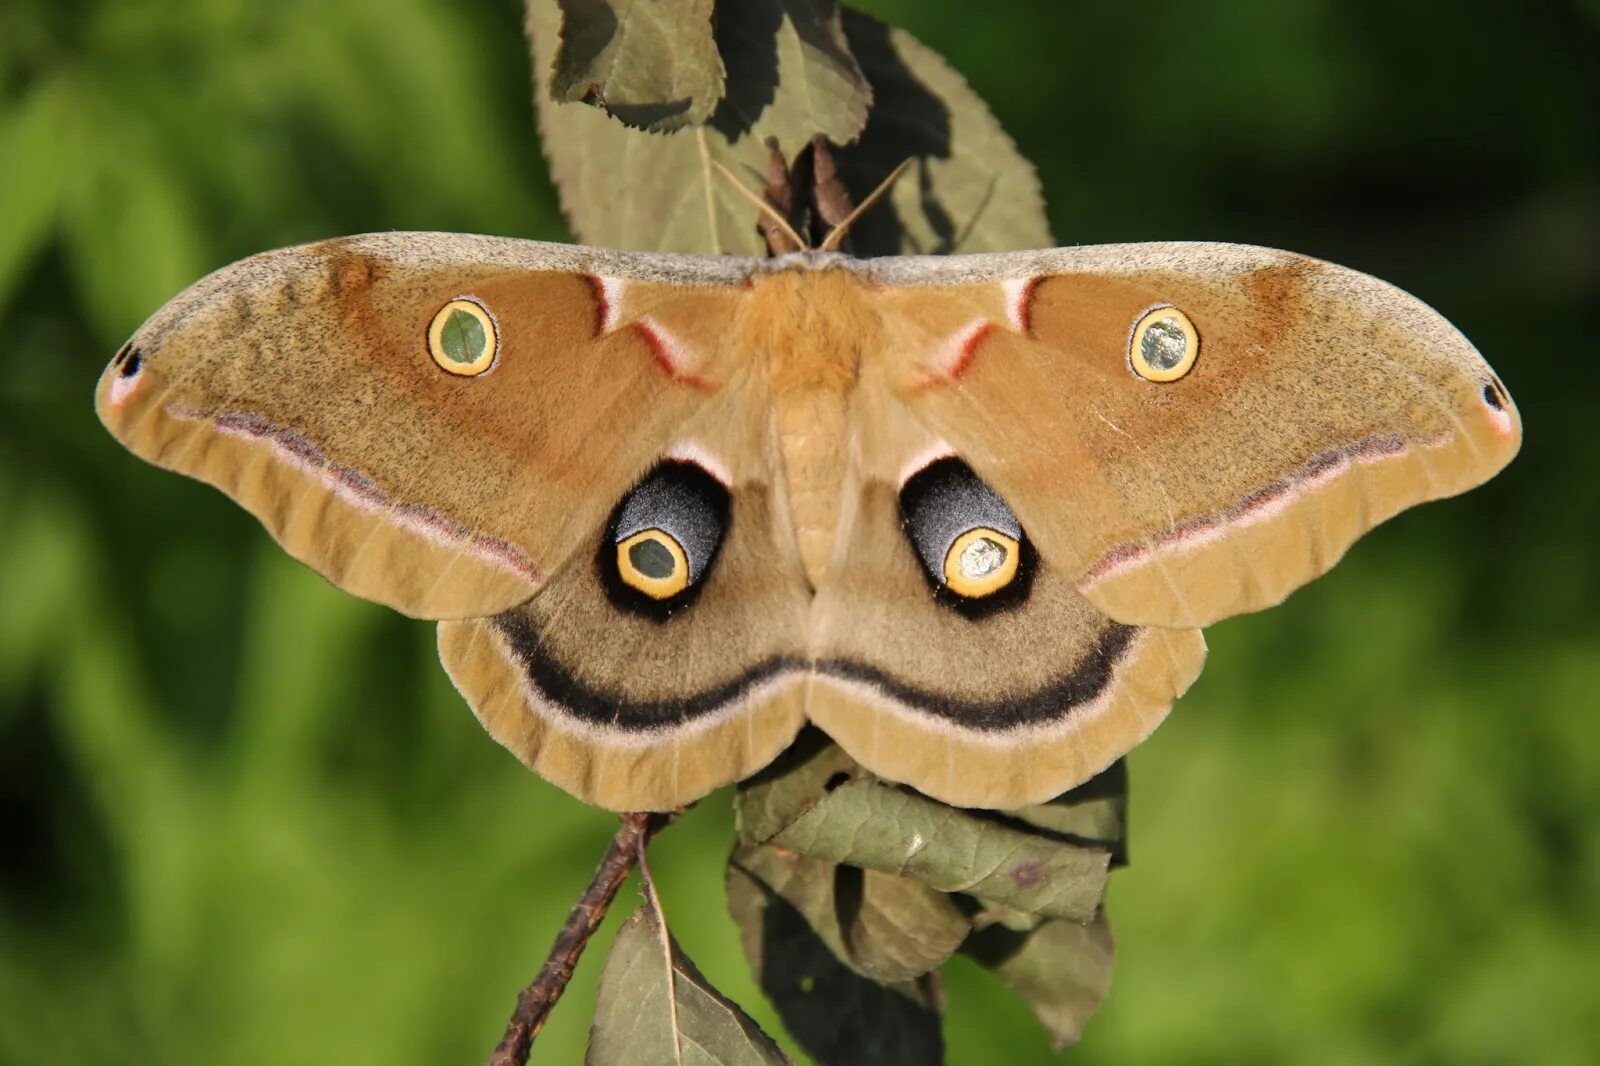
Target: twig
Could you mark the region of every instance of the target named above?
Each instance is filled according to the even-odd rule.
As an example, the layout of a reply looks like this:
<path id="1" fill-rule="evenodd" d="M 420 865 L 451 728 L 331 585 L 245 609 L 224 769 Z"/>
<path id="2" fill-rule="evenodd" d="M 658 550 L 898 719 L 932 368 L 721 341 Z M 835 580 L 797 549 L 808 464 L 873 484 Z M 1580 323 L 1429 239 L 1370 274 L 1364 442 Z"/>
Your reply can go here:
<path id="1" fill-rule="evenodd" d="M 526 1066 L 532 1043 L 569 982 L 587 943 L 602 923 L 611 904 L 643 852 L 644 843 L 671 820 L 671 815 L 660 816 L 649 813 L 625 813 L 614 837 L 588 885 L 570 913 L 536 979 L 519 993 L 516 1006 L 505 1033 L 488 1061 L 488 1066 Z"/>

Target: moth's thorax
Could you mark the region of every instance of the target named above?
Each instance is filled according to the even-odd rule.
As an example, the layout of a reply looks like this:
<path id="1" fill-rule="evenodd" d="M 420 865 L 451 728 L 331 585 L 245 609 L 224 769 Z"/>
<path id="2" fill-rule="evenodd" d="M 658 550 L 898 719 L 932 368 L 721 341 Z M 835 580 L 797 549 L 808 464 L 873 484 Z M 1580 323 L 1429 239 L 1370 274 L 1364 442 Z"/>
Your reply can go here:
<path id="1" fill-rule="evenodd" d="M 741 337 L 751 358 L 764 362 L 768 372 L 786 492 L 803 564 L 813 588 L 820 584 L 833 549 L 842 496 L 851 401 L 864 355 L 874 351 L 881 327 L 868 290 L 859 277 L 842 269 L 783 271 L 755 278 Z"/>

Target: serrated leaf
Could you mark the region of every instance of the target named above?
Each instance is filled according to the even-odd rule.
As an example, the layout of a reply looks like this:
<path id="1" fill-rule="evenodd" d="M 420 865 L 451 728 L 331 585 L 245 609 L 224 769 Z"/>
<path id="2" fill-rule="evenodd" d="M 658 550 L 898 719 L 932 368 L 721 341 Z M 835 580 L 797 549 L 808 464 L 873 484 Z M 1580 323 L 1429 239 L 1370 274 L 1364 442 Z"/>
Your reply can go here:
<path id="1" fill-rule="evenodd" d="M 897 181 L 888 198 L 892 209 L 880 206 L 864 215 L 851 230 L 851 244 L 858 255 L 931 254 L 1000 251 L 1054 246 L 1037 175 L 983 101 L 939 55 L 902 30 L 891 28 L 849 9 L 843 17 L 847 39 L 873 87 L 874 105 L 869 123 L 858 142 L 834 153 L 846 184 L 858 202 L 904 159 L 914 160 L 911 170 Z"/>
<path id="2" fill-rule="evenodd" d="M 834 5 L 816 0 L 760 0 L 723 6 L 716 16 L 716 40 L 726 68 L 725 96 L 709 123 L 662 137 L 622 125 L 595 109 L 553 102 L 541 88 L 555 57 L 560 13 L 555 0 L 526 0 L 542 141 L 565 212 L 577 238 L 584 243 L 630 249 L 762 255 L 766 248 L 756 228 L 756 210 L 726 187 L 711 165 L 713 159 L 748 179 L 760 174 L 768 160 L 764 140 L 773 136 L 792 158 L 818 131 L 841 143 L 854 139 L 865 125 L 871 95 L 864 80 L 854 85 L 844 64 L 854 65 L 826 27 Z"/>
<path id="3" fill-rule="evenodd" d="M 739 926 L 743 945 L 757 979 L 783 1018 L 791 1034 L 821 1066 L 937 1066 L 944 1060 L 940 1025 L 943 997 L 937 974 L 929 973 L 915 980 L 888 986 L 864 977 L 847 967 L 806 917 L 758 873 L 739 864 L 736 858 L 728 867 L 729 908 Z"/>
<path id="4" fill-rule="evenodd" d="M 1103 896 L 1111 853 L 1046 833 L 1032 833 L 993 813 L 949 807 L 906 788 L 889 785 L 861 772 L 835 745 L 817 745 L 808 733 L 793 753 L 741 788 L 737 800 L 737 824 L 743 843 L 776 845 L 812 857 L 911 877 L 943 892 L 964 892 L 1025 912 L 1085 921 L 1093 916 Z"/>
<path id="5" fill-rule="evenodd" d="M 563 24 L 549 92 L 557 102 L 590 102 L 627 125 L 651 132 L 664 132 L 707 121 L 723 97 L 725 72 L 712 32 L 712 0 L 559 0 Z"/>
<path id="6" fill-rule="evenodd" d="M 726 97 L 708 125 L 654 140 L 583 108 L 553 104 L 538 93 L 545 149 L 569 219 L 579 240 L 613 247 L 764 255 L 754 207 L 721 186 L 709 162 L 714 159 L 756 184 L 766 165 L 765 137 L 775 137 L 791 162 L 817 132 L 846 147 L 836 152 L 845 182 L 859 202 L 905 158 L 915 162 L 891 192 L 888 204 L 864 215 L 851 234 L 857 254 L 988 251 L 1053 245 L 1036 175 L 979 97 L 938 56 L 908 34 L 851 11 L 843 12 L 845 56 L 853 56 L 871 89 L 872 108 L 865 129 L 852 125 L 857 110 L 824 107 L 839 94 L 816 87 L 850 82 L 828 33 L 802 34 L 800 27 L 830 28 L 833 20 L 800 17 L 805 9 L 833 11 L 831 5 L 765 0 L 721 9 L 716 35 L 727 67 Z M 548 69 L 553 0 L 529 0 L 536 72 Z"/>
<path id="7" fill-rule="evenodd" d="M 997 973 L 1012 990 L 1028 1004 L 1058 1049 L 1077 1042 L 1089 1018 L 1099 1007 L 1109 989 L 1114 958 L 1114 945 L 1108 921 L 1102 911 L 1088 924 L 1058 919 L 1045 921 L 1029 932 L 1017 932 L 997 925 L 974 933 L 963 947 L 963 952 Z"/>
<path id="8" fill-rule="evenodd" d="M 738 1006 L 715 990 L 667 934 L 655 909 L 646 902 L 619 930 L 602 972 L 586 1061 L 587 1066 L 775 1066 L 791 1062 L 772 1040 Z"/>
<path id="9" fill-rule="evenodd" d="M 729 83 L 726 105 L 713 116 L 713 125 L 732 143 L 759 129 L 762 137 L 775 136 L 791 158 L 817 133 L 840 145 L 853 141 L 865 127 L 873 98 L 870 84 L 849 48 L 837 0 L 745 0 L 719 8 L 716 37 L 728 69 Z"/>

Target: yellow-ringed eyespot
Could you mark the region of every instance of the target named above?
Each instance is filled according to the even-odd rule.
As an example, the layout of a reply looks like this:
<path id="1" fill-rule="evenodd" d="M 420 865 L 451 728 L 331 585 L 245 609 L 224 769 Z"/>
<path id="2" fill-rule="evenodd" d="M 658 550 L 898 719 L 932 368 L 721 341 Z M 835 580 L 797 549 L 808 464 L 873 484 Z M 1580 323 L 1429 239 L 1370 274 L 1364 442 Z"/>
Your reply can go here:
<path id="1" fill-rule="evenodd" d="M 989 527 L 977 527 L 958 536 L 946 554 L 943 569 L 945 584 L 953 593 L 968 598 L 981 598 L 1003 589 L 1015 578 L 1020 558 L 1020 546 L 1016 538 Z"/>
<path id="2" fill-rule="evenodd" d="M 610 598 L 617 607 L 660 619 L 693 601 L 713 565 L 729 523 L 730 494 L 726 486 L 699 462 L 674 458 L 661 461 L 617 504 L 608 525 L 608 534 L 601 544 L 601 573 Z"/>
<path id="3" fill-rule="evenodd" d="M 1011 604 L 1026 596 L 1030 583 L 1033 558 L 1019 521 L 1003 499 L 965 463 L 951 455 L 935 459 L 906 478 L 900 492 L 900 513 L 903 527 L 938 599 L 968 615 Z"/>
<path id="4" fill-rule="evenodd" d="M 1128 363 L 1133 372 L 1143 379 L 1160 383 L 1175 381 L 1189 373 L 1196 361 L 1200 345 L 1198 333 L 1189 317 L 1172 305 L 1161 305 L 1143 312 L 1135 322 L 1130 334 Z"/>
<path id="5" fill-rule="evenodd" d="M 485 306 L 474 298 L 460 297 L 449 302 L 436 313 L 429 326 L 427 336 L 430 355 L 440 368 L 454 375 L 471 377 L 481 375 L 493 367 L 498 353 L 499 341 L 496 322 Z"/>
<path id="6" fill-rule="evenodd" d="M 689 584 L 689 566 L 686 554 L 677 540 L 663 530 L 652 528 L 633 534 L 616 545 L 616 562 L 618 574 L 624 583 L 656 600 L 667 600 L 683 591 Z"/>

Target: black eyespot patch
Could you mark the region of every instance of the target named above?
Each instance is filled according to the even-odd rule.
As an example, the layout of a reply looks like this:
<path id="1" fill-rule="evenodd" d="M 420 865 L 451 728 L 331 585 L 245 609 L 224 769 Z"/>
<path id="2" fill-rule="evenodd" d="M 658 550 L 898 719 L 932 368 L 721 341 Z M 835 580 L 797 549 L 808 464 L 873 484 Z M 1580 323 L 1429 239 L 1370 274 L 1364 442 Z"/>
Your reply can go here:
<path id="1" fill-rule="evenodd" d="M 967 464 L 951 456 L 935 460 L 908 478 L 899 493 L 902 525 L 937 599 L 968 616 L 976 617 L 1019 604 L 1030 592 L 1037 557 L 1012 509 Z"/>
<path id="2" fill-rule="evenodd" d="M 714 563 L 728 527 L 731 499 L 727 488 L 700 465 L 684 460 L 666 460 L 657 465 L 621 500 L 613 512 L 599 547 L 597 565 L 609 598 L 620 608 L 662 619 L 693 601 Z"/>

